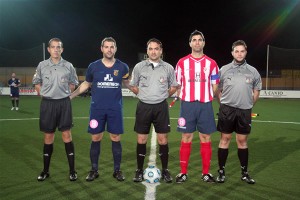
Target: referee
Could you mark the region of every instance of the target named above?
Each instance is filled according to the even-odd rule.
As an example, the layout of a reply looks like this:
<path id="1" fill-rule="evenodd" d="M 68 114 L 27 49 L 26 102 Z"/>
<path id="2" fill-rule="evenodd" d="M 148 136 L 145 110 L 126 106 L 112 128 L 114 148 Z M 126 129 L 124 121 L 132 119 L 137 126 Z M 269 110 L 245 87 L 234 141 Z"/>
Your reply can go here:
<path id="1" fill-rule="evenodd" d="M 75 90 L 75 85 L 78 85 L 78 78 L 75 69 L 72 64 L 61 57 L 63 50 L 63 44 L 61 40 L 57 38 L 52 38 L 48 44 L 48 51 L 50 55 L 50 59 L 40 62 L 37 67 L 36 72 L 33 78 L 33 83 L 37 92 L 41 95 L 42 98 L 40 108 L 40 119 L 39 121 L 40 131 L 44 132 L 44 140 L 43 157 L 44 167 L 37 179 L 39 181 L 43 181 L 50 176 L 49 171 L 51 156 L 53 151 L 54 135 L 57 127 L 62 133 L 62 138 L 65 145 L 65 149 L 69 165 L 69 177 L 70 181 L 75 181 L 77 178 L 77 174 L 75 170 L 75 159 L 74 146 L 72 141 L 71 130 L 70 130 L 73 125 L 72 118 L 72 110 L 70 98 L 71 91 Z"/>
<path id="2" fill-rule="evenodd" d="M 220 78 L 220 83 L 218 89 L 218 96 L 220 103 L 217 128 L 221 133 L 221 137 L 218 148 L 218 162 L 219 166 L 217 182 L 221 183 L 225 183 L 225 166 L 229 152 L 229 147 L 233 132 L 236 132 L 237 154 L 240 162 L 241 172 L 241 180 L 249 184 L 255 184 L 255 180 L 248 174 L 248 157 L 249 157 L 247 140 L 251 130 L 251 116 L 252 108 L 258 99 L 262 85 L 261 77 L 257 70 L 246 62 L 247 46 L 243 40 L 236 40 L 232 46 L 232 50 L 233 62 L 223 66 L 219 72 Z"/>
<path id="3" fill-rule="evenodd" d="M 176 92 L 177 86 L 174 68 L 169 64 L 160 59 L 163 51 L 162 44 L 158 39 L 152 38 L 147 43 L 147 54 L 149 58 L 136 64 L 133 70 L 132 77 L 130 84 L 132 87 L 132 91 L 136 94 L 139 99 L 136 110 L 136 118 L 134 130 L 137 134 L 137 145 L 136 149 L 137 163 L 137 167 L 133 181 L 136 182 L 143 182 L 143 168 L 146 151 L 146 145 L 152 122 L 156 132 L 159 146 L 159 154 L 162 166 L 162 179 L 167 183 L 172 183 L 172 178 L 168 169 L 169 150 L 167 133 L 170 132 L 170 123 L 168 103 L 167 103 L 166 99 Z"/>

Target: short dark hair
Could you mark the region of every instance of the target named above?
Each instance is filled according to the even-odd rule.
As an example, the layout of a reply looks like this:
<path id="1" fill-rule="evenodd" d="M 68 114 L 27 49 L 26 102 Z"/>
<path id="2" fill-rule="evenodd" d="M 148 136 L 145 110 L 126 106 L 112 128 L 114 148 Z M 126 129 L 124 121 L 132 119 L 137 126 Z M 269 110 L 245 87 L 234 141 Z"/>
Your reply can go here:
<path id="1" fill-rule="evenodd" d="M 61 39 L 57 38 L 54 38 L 50 39 L 48 43 L 48 47 L 50 47 L 52 41 L 60 42 L 61 43 L 61 47 L 63 47 L 63 43 L 62 43 Z"/>
<path id="2" fill-rule="evenodd" d="M 196 30 L 194 31 L 190 34 L 189 41 L 190 43 L 191 41 L 193 36 L 198 35 L 200 35 L 202 38 L 204 42 L 205 40 L 203 33 L 197 30 Z"/>
<path id="3" fill-rule="evenodd" d="M 159 44 L 160 48 L 163 48 L 162 43 L 161 41 L 155 38 L 150 38 L 152 39 L 149 39 L 147 43 L 147 47 L 145 48 L 148 48 L 149 43 L 154 42 L 158 44 Z"/>
<path id="4" fill-rule="evenodd" d="M 236 46 L 244 46 L 247 51 L 247 47 L 246 43 L 242 40 L 239 40 L 235 41 L 232 45 L 232 52 Z"/>
<path id="5" fill-rule="evenodd" d="M 113 37 L 105 37 L 101 42 L 101 47 L 103 47 L 104 43 L 104 42 L 108 41 L 109 42 L 114 42 L 115 46 L 117 46 L 116 41 Z"/>

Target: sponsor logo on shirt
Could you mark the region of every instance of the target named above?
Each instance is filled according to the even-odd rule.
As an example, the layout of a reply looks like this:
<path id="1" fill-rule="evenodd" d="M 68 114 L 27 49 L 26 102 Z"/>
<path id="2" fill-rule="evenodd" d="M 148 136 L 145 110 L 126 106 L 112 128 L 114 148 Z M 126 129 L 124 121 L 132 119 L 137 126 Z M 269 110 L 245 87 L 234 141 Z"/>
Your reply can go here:
<path id="1" fill-rule="evenodd" d="M 208 80 L 204 79 L 206 78 L 202 79 L 201 78 L 200 72 L 196 72 L 195 74 L 195 78 L 193 79 L 189 79 L 188 82 L 205 82 Z"/>
<path id="2" fill-rule="evenodd" d="M 104 76 L 104 81 L 102 82 L 97 82 L 97 87 L 100 88 L 117 88 L 121 85 L 119 83 L 115 82 L 113 82 L 113 78 L 111 74 L 106 74 L 105 78 Z M 118 70 L 115 70 L 114 75 L 117 74 L 118 74 Z"/>

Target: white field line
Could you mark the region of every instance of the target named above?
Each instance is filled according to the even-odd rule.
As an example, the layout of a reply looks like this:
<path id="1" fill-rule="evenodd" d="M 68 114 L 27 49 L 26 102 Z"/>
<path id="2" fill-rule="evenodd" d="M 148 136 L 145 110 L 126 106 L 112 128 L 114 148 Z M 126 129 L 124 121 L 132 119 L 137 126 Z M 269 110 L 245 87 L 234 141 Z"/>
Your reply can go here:
<path id="1" fill-rule="evenodd" d="M 156 165 L 156 155 L 157 139 L 157 135 L 155 131 L 154 127 L 153 127 L 151 135 L 151 146 L 149 158 L 148 166 L 151 165 L 157 166 Z"/>
<path id="2" fill-rule="evenodd" d="M 300 122 L 284 121 L 273 121 L 267 120 L 269 121 L 257 120 L 252 120 L 252 122 L 263 123 L 269 123 L 286 124 L 293 124 L 300 125 Z M 37 120 L 40 118 L 20 118 L 16 119 L 0 119 L 0 123 L 2 121 L 20 121 L 33 120 Z M 73 117 L 73 119 L 87 119 L 90 117 Z M 124 119 L 133 119 L 136 117 L 124 117 Z M 169 118 L 172 120 L 176 120 L 179 118 Z M 216 118 L 215 120 L 217 120 Z"/>
<path id="3" fill-rule="evenodd" d="M 151 135 L 151 143 L 149 159 L 148 166 L 151 165 L 157 166 L 156 165 L 156 153 L 157 139 L 157 135 L 155 131 L 154 127 L 153 127 Z M 143 180 L 142 184 L 145 185 L 146 189 L 145 194 L 145 200 L 155 200 L 156 191 L 156 187 L 161 183 L 158 182 L 153 184 L 147 183 L 144 181 Z M 147 167 L 146 165 L 145 167 Z"/>
<path id="4" fill-rule="evenodd" d="M 155 131 L 154 127 L 153 127 L 151 135 L 151 143 L 149 159 L 148 165 L 152 165 L 156 166 L 156 153 L 157 139 L 157 135 Z M 145 200 L 155 200 L 156 188 L 160 183 L 150 184 L 143 181 L 142 184 L 145 185 L 146 189 L 145 194 Z M 0 123 L 2 121 L 19 121 L 34 120 L 38 120 L 39 118 L 22 118 L 18 119 L 0 119 Z M 73 119 L 87 119 L 90 117 L 73 117 Z M 134 117 L 123 117 L 126 119 L 134 119 Z M 175 119 L 174 117 L 173 119 Z"/>
<path id="5" fill-rule="evenodd" d="M 156 152 L 157 138 L 157 134 L 155 133 L 154 126 L 152 131 L 151 138 L 151 147 L 150 152 L 148 165 L 152 165 L 156 166 Z M 156 191 L 156 187 L 160 184 L 159 182 L 154 184 L 150 184 L 143 181 L 142 184 L 145 185 L 146 189 L 145 194 L 145 200 L 155 200 Z M 300 125 L 300 122 L 294 122 L 274 121 L 268 121 L 256 120 L 252 120 L 253 122 L 264 123 L 268 123 L 287 124 L 293 124 Z M 20 121 L 33 120 L 37 120 L 40 118 L 21 118 L 17 119 L 0 119 L 0 123 L 2 121 Z M 73 119 L 87 119 L 90 117 L 73 117 Z M 133 119 L 136 117 L 124 117 L 124 119 Z M 172 120 L 177 120 L 177 118 L 169 118 Z"/>

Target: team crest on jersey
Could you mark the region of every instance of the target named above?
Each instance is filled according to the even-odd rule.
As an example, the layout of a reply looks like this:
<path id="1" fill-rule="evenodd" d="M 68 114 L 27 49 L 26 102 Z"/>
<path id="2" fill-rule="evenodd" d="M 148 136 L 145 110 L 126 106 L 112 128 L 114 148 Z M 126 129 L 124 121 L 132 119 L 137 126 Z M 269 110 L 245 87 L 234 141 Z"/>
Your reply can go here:
<path id="1" fill-rule="evenodd" d="M 119 72 L 119 70 L 114 70 L 114 74 L 113 72 L 114 76 L 118 76 Z"/>
<path id="2" fill-rule="evenodd" d="M 166 80 L 162 75 L 160 78 L 160 83 L 162 83 L 166 82 Z"/>
<path id="3" fill-rule="evenodd" d="M 253 81 L 251 77 L 251 75 L 245 74 L 246 78 L 246 83 L 252 83 Z"/>

